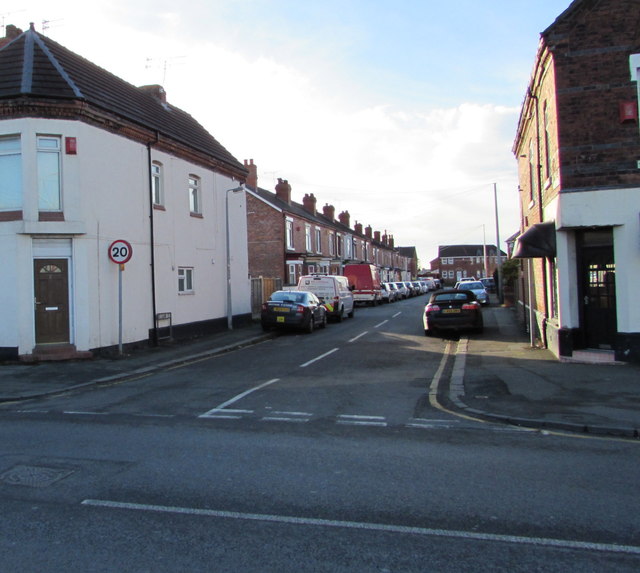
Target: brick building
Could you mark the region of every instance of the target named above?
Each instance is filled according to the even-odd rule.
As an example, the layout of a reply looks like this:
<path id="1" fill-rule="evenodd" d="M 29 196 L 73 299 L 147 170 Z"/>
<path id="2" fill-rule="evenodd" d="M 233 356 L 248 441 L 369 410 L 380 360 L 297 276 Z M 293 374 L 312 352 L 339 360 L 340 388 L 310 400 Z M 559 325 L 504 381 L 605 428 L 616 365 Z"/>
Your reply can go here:
<path id="1" fill-rule="evenodd" d="M 452 286 L 458 281 L 465 277 L 473 277 L 478 278 L 487 276 L 492 277 L 497 265 L 497 250 L 495 245 L 471 244 L 461 245 L 441 245 L 438 249 L 438 257 L 432 260 L 430 265 L 431 271 L 439 277 L 444 285 Z M 506 254 L 501 251 L 502 261 L 506 260 Z"/>
<path id="2" fill-rule="evenodd" d="M 415 276 L 411 270 L 411 258 L 403 255 L 400 249 L 395 247 L 393 236 L 386 232 L 374 231 L 371 226 L 363 227 L 363 223 L 355 222 L 352 227 L 349 211 L 341 211 L 336 218 L 335 206 L 326 204 L 319 210 L 315 194 L 305 194 L 301 204 L 292 200 L 292 188 L 287 180 L 279 179 L 274 192 L 259 187 L 257 183 L 257 168 L 253 160 L 245 161 L 245 166 L 249 172 L 247 179 L 247 208 L 249 271 L 252 278 L 262 277 L 275 280 L 277 284 L 294 285 L 302 275 L 311 273 L 332 274 L 341 274 L 345 264 L 364 262 L 374 264 L 379 268 L 383 280 L 407 280 Z"/>
<path id="3" fill-rule="evenodd" d="M 582 354 L 601 359 L 640 360 L 640 306 L 633 286 L 640 280 L 640 170 L 640 137 L 638 127 L 638 76 L 640 72 L 640 3 L 636 0 L 575 0 L 541 35 L 537 55 L 521 111 L 513 150 L 518 162 L 521 215 L 521 232 L 516 242 L 514 256 L 522 259 L 525 286 L 520 302 L 526 310 L 523 315 L 532 326 L 532 339 L 552 350 L 558 357 L 571 357 L 579 350 L 598 350 Z"/>

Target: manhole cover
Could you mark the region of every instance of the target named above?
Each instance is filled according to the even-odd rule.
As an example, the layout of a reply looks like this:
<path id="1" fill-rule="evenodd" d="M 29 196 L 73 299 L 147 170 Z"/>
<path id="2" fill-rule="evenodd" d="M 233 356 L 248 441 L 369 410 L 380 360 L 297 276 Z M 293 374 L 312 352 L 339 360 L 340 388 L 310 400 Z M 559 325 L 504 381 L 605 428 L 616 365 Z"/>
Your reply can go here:
<path id="1" fill-rule="evenodd" d="M 68 476 L 74 472 L 74 470 L 39 466 L 17 465 L 0 475 L 0 481 L 12 485 L 20 485 L 34 487 L 45 487 Z"/>

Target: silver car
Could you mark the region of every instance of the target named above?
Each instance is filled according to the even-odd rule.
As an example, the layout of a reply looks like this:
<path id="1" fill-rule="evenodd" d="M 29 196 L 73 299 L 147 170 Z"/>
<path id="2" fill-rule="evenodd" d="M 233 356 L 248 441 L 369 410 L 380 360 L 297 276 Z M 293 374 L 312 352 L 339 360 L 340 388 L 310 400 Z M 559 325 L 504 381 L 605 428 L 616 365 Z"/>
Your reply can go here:
<path id="1" fill-rule="evenodd" d="M 477 299 L 481 304 L 485 306 L 489 304 L 489 296 L 482 282 L 478 281 L 463 281 L 456 283 L 454 288 L 457 290 L 467 290 L 471 291 L 475 294 Z"/>

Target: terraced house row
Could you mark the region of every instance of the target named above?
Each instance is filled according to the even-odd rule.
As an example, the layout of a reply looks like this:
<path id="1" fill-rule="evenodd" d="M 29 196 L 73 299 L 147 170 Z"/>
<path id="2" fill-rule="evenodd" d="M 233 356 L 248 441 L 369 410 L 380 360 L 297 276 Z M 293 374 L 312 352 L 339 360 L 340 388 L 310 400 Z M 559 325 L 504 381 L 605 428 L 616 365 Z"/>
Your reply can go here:
<path id="1" fill-rule="evenodd" d="M 270 258 L 279 261 L 276 276 L 288 282 L 302 270 L 336 270 L 346 248 L 355 256 L 407 272 L 388 239 L 355 232 L 353 242 L 345 241 L 348 225 L 303 211 L 310 228 L 311 251 L 300 245 L 300 232 L 306 242 L 306 226 L 292 211 L 275 227 L 255 216 L 256 201 L 263 200 L 269 192 L 243 186 L 253 171 L 237 159 L 190 115 L 170 104 L 162 86 L 135 87 L 35 31 L 33 25 L 24 32 L 9 24 L 0 45 L 0 255 L 5 270 L 0 277 L 0 359 L 40 360 L 80 357 L 126 345 L 155 343 L 169 331 L 175 337 L 203 334 L 252 320 L 251 275 L 259 271 L 254 262 L 265 257 L 265 248 L 273 249 Z M 323 246 L 315 242 L 319 228 Z M 298 209 L 292 201 L 288 210 Z"/>

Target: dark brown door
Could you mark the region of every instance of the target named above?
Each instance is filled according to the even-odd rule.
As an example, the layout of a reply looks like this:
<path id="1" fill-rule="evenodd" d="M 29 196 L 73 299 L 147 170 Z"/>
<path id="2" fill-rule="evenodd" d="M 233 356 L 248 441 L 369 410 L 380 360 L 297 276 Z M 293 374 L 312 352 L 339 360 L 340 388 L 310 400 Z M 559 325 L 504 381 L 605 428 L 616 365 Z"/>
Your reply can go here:
<path id="1" fill-rule="evenodd" d="M 583 285 L 582 292 L 582 298 L 585 340 L 587 347 L 592 348 L 613 349 L 617 330 L 615 280 L 615 266 L 613 246 L 592 246 L 584 245 L 581 252 Z"/>
<path id="2" fill-rule="evenodd" d="M 36 344 L 65 343 L 70 342 L 69 329 L 69 308 L 68 261 L 64 259 L 35 259 L 34 264 L 35 306 L 35 322 Z"/>

